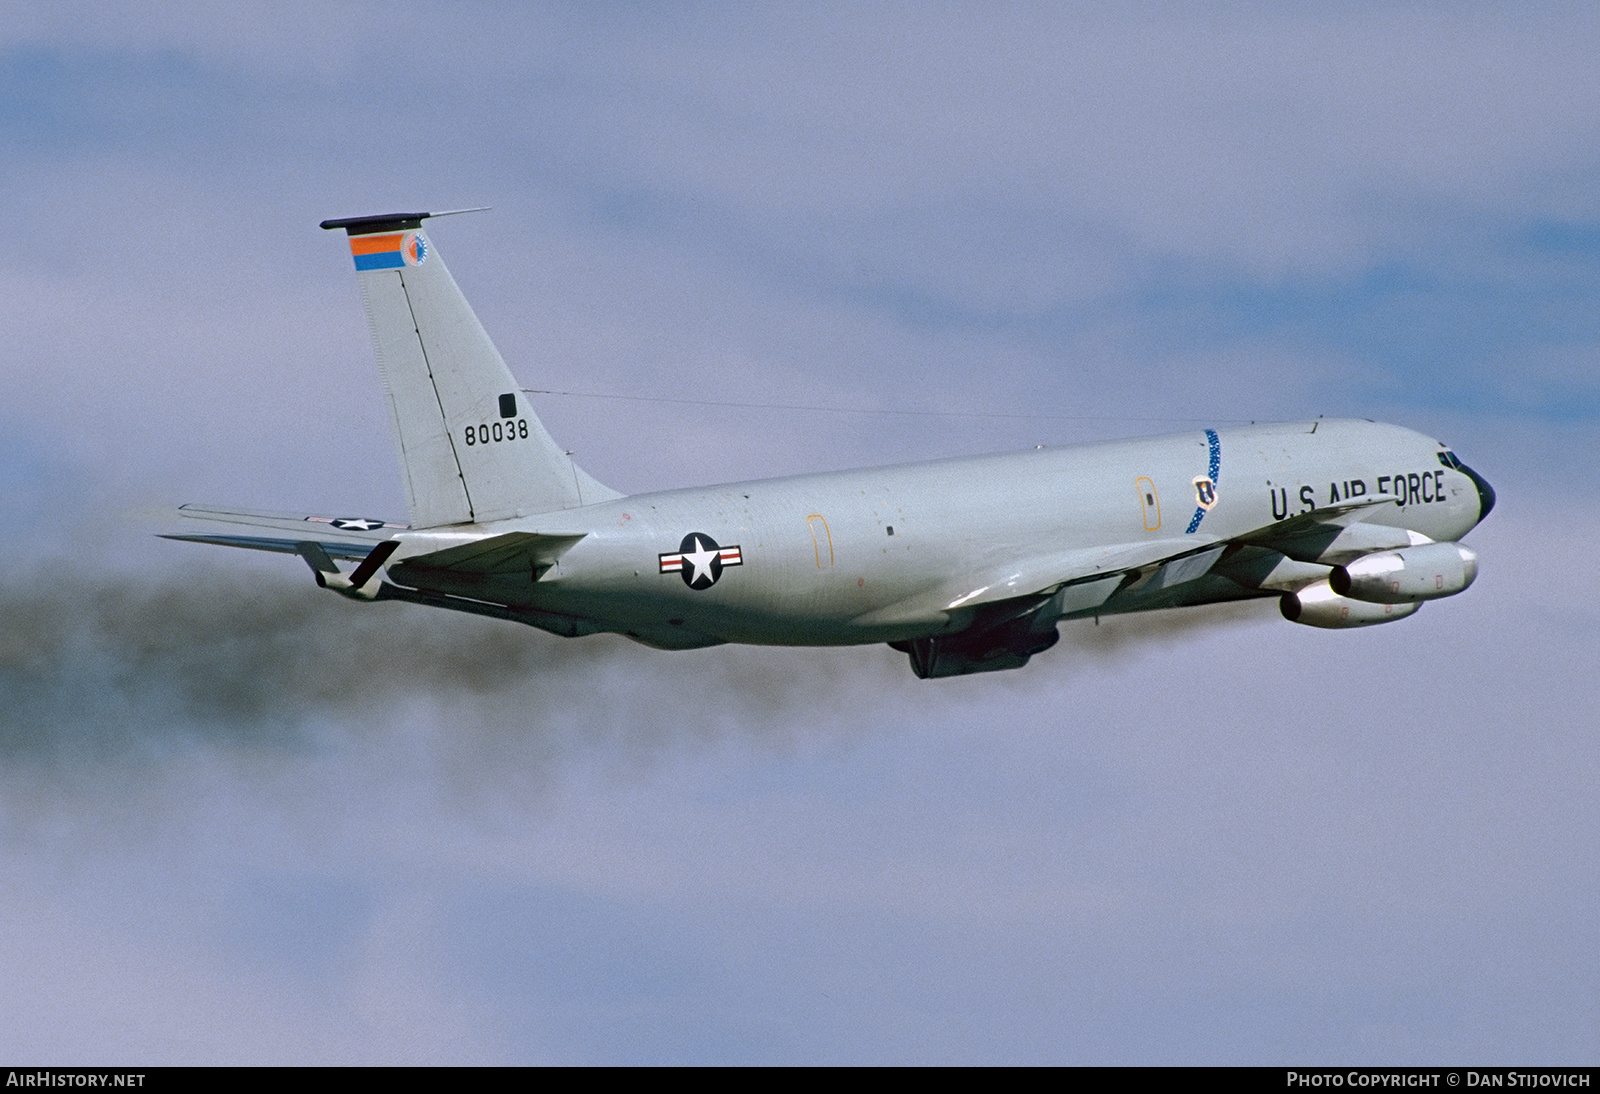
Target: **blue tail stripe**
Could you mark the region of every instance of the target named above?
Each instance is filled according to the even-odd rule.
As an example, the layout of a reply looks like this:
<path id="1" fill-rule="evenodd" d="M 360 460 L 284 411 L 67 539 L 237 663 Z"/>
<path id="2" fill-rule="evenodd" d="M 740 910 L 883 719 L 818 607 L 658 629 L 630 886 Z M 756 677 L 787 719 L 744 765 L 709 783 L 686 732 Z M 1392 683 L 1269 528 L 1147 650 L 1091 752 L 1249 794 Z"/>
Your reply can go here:
<path id="1" fill-rule="evenodd" d="M 365 271 L 398 268 L 405 264 L 402 253 L 397 250 L 392 252 L 382 252 L 353 256 L 357 271 Z"/>

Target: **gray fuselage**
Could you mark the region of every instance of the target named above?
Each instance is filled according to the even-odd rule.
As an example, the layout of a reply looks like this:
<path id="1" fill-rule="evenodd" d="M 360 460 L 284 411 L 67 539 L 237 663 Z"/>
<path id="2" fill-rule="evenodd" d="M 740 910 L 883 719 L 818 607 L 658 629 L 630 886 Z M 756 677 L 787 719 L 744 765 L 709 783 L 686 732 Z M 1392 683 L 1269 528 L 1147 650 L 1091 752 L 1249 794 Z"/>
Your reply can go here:
<path id="1" fill-rule="evenodd" d="M 439 580 L 436 591 L 579 621 L 576 632 L 613 631 L 672 648 L 727 642 L 784 645 L 838 645 L 892 641 L 961 630 L 970 623 L 970 611 L 896 612 L 894 607 L 958 587 L 951 578 L 990 573 L 1078 549 L 1156 542 L 1225 540 L 1364 495 L 1393 494 L 1398 500 L 1367 516 L 1366 524 L 1408 530 L 1432 540 L 1456 540 L 1472 528 L 1491 504 L 1472 475 L 1445 463 L 1442 444 L 1408 429 L 1366 421 L 1317 420 L 890 467 L 810 475 L 642 495 L 474 528 L 475 534 L 526 531 L 583 536 L 546 572 Z M 1141 597 L 1136 589 L 1096 604 L 1095 615 L 1274 594 L 1251 581 L 1213 573 L 1176 593 Z M 687 563 L 669 569 L 688 536 L 690 549 L 737 550 L 737 563 L 700 568 L 698 587 L 686 579 Z"/>

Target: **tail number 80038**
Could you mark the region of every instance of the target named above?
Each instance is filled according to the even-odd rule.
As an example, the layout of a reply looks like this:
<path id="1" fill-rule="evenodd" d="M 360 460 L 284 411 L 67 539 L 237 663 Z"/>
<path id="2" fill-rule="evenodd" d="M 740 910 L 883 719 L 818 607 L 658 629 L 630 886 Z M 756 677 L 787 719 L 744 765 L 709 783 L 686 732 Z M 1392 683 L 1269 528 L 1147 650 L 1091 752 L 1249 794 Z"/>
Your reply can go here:
<path id="1" fill-rule="evenodd" d="M 465 427 L 464 436 L 466 445 L 471 446 L 523 439 L 527 439 L 529 431 L 526 419 L 519 418 L 514 421 L 497 421 L 492 423 L 482 423 Z"/>

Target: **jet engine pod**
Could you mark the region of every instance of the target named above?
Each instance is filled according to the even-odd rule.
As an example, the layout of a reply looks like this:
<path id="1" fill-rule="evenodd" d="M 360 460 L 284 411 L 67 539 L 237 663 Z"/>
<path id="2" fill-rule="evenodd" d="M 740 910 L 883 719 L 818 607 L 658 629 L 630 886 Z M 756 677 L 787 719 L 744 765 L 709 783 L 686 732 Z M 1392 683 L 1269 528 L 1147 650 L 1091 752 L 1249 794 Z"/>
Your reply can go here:
<path id="1" fill-rule="evenodd" d="M 1284 617 L 1293 622 L 1328 629 L 1341 629 L 1374 625 L 1404 618 L 1416 612 L 1421 605 L 1417 601 L 1396 604 L 1362 601 L 1341 596 L 1331 588 L 1328 580 L 1323 580 L 1283 596 L 1280 601 L 1280 609 Z"/>
<path id="2" fill-rule="evenodd" d="M 1469 548 L 1457 543 L 1429 543 L 1421 545 L 1366 555 L 1332 571 L 1328 582 L 1336 593 L 1358 600 L 1381 604 L 1403 604 L 1455 595 L 1471 585 L 1477 575 L 1477 554 Z"/>

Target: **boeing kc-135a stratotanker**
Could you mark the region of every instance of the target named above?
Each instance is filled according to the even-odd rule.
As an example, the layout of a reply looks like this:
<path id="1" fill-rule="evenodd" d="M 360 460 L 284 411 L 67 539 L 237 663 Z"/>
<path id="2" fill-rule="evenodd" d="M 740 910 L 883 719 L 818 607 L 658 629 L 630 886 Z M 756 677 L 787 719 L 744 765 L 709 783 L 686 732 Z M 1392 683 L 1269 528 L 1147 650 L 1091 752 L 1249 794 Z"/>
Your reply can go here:
<path id="1" fill-rule="evenodd" d="M 321 586 L 360 601 L 397 600 L 517 621 L 568 637 L 607 632 L 678 651 L 728 642 L 792 646 L 885 643 L 908 654 L 915 674 L 931 678 L 1019 667 L 1055 643 L 1063 620 L 1256 598 L 1276 597 L 1287 620 L 1319 627 L 1346 628 L 1396 621 L 1473 583 L 1478 556 L 1459 542 L 1494 506 L 1494 491 L 1444 445 L 1407 429 L 1367 421 L 1327 420 L 1199 431 L 1163 437 L 623 496 L 590 478 L 548 434 L 422 229 L 427 212 L 326 220 L 321 227 L 346 232 L 374 342 L 408 497 L 409 522 L 181 507 L 209 529 L 172 538 L 300 555 Z"/>

